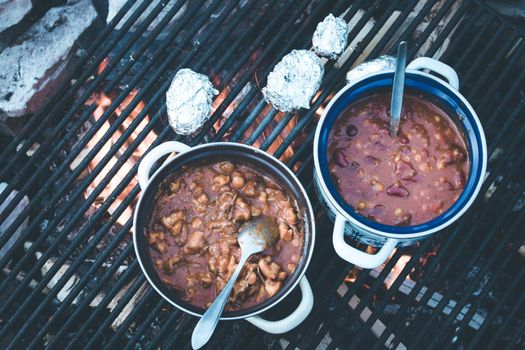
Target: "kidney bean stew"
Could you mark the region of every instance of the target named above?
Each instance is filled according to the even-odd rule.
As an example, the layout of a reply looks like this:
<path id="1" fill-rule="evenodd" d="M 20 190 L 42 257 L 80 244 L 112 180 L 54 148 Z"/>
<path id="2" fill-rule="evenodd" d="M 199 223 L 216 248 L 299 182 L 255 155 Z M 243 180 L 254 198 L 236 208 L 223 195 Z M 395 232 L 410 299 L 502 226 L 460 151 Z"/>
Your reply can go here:
<path id="1" fill-rule="evenodd" d="M 207 308 L 224 287 L 238 264 L 241 252 L 237 240 L 239 227 L 254 216 L 262 214 L 275 218 L 278 224 L 280 237 L 274 246 L 263 252 L 252 256 L 246 263 L 230 295 L 226 310 L 240 310 L 249 308 L 264 301 L 277 293 L 295 270 L 300 257 L 304 240 L 304 234 L 295 200 L 288 195 L 278 183 L 251 166 L 224 161 L 188 167 L 164 180 L 158 193 L 148 232 L 148 241 L 151 256 L 161 280 L 177 292 L 182 299 L 197 307 Z"/>
<path id="2" fill-rule="evenodd" d="M 389 123 L 390 93 L 385 92 L 369 96 L 352 103 L 337 119 L 330 134 L 328 147 L 329 163 L 329 170 L 339 192 L 347 203 L 353 207 L 357 212 L 371 220 L 388 225 L 406 226 L 424 223 L 438 216 L 451 207 L 463 191 L 469 172 L 469 160 L 465 141 L 456 125 L 443 110 L 422 95 L 406 93 L 404 97 L 399 132 L 395 138 L 389 137 Z"/>

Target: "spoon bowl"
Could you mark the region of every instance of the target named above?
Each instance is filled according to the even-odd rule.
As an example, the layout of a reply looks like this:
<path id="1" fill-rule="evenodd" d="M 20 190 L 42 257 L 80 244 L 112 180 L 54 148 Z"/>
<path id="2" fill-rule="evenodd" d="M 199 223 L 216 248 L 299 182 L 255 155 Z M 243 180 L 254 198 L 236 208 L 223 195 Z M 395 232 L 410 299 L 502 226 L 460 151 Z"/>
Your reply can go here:
<path id="1" fill-rule="evenodd" d="M 237 239 L 241 249 L 241 256 L 238 265 L 224 288 L 196 325 L 193 332 L 191 341 L 193 349 L 198 349 L 205 345 L 210 338 L 219 320 L 228 299 L 230 293 L 247 259 L 252 255 L 263 251 L 269 248 L 275 243 L 279 236 L 277 222 L 272 218 L 264 215 L 260 215 L 247 222 L 240 228 Z"/>

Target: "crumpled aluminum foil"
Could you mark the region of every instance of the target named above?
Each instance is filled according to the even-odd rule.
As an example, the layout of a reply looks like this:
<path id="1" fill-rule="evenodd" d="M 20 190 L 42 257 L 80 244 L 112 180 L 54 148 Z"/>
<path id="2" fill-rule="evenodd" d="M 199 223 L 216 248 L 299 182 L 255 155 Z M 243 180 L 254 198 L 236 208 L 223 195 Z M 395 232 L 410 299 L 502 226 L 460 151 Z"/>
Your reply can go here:
<path id="1" fill-rule="evenodd" d="M 396 58 L 392 56 L 387 55 L 383 55 L 375 59 L 368 61 L 362 63 L 352 69 L 347 73 L 346 78 L 347 83 L 349 84 L 361 78 L 366 75 L 383 70 L 395 69 L 396 62 Z"/>
<path id="2" fill-rule="evenodd" d="M 191 134 L 201 127 L 210 115 L 213 97 L 219 93 L 213 86 L 209 78 L 205 75 L 197 73 L 187 68 L 178 71 L 174 77 L 170 86 L 166 94 L 166 103 L 169 123 L 176 133 L 184 135 Z"/>
<path id="3" fill-rule="evenodd" d="M 313 47 L 316 53 L 320 56 L 327 57 L 331 59 L 335 59 L 343 52 L 347 45 L 348 28 L 345 20 L 334 16 L 333 14 L 329 14 L 323 21 L 318 24 L 312 38 Z"/>
<path id="4" fill-rule="evenodd" d="M 309 108 L 311 99 L 320 87 L 324 72 L 324 68 L 319 58 L 313 52 L 306 50 L 294 50 L 285 56 L 274 68 L 272 72 L 268 75 L 267 86 L 262 89 L 265 99 L 277 109 L 286 112 L 301 108 Z"/>

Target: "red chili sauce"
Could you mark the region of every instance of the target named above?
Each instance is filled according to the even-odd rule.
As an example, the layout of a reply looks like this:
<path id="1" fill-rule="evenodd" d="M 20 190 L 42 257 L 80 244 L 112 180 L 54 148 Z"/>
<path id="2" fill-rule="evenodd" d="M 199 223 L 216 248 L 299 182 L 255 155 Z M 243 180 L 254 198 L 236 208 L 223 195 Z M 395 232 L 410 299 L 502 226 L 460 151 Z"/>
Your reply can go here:
<path id="1" fill-rule="evenodd" d="M 415 225 L 432 220 L 451 207 L 463 191 L 469 172 L 469 162 L 466 144 L 462 135 L 457 126 L 443 110 L 421 95 L 405 94 L 404 98 L 398 135 L 392 139 L 389 135 L 389 110 L 391 94 L 386 92 L 369 96 L 350 105 L 335 122 L 330 134 L 328 145 L 329 167 L 332 178 L 344 200 L 360 214 L 369 219 L 383 224 L 400 226 Z"/>

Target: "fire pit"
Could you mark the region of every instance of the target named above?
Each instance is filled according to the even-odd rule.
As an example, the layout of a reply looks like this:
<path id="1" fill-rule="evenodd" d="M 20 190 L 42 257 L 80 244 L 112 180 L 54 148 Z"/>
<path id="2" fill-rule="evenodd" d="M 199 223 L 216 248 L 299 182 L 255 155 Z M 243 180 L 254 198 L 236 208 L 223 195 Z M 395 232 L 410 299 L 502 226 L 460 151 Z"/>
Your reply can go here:
<path id="1" fill-rule="evenodd" d="M 22 44 L 24 52 L 43 46 L 42 55 L 48 53 L 38 38 L 75 24 L 76 35 L 53 56 L 42 57 L 39 69 L 17 72 L 15 67 L 0 76 L 0 80 L 25 76 L 39 82 L 34 89 L 6 90 L 0 109 L 0 183 L 0 248 L 7 247 L 0 259 L 0 347 L 5 348 L 189 348 L 191 332 L 197 319 L 171 306 L 148 285 L 133 252 L 131 237 L 131 216 L 140 192 L 136 176 L 138 164 L 146 152 L 164 141 L 181 141 L 192 146 L 217 140 L 247 143 L 273 154 L 297 174 L 313 202 L 318 240 L 307 273 L 316 299 L 312 313 L 299 327 L 283 335 L 271 335 L 243 321 L 220 322 L 209 348 L 333 349 L 338 348 L 432 348 L 525 347 L 525 239 L 523 232 L 525 198 L 523 136 L 525 32 L 478 1 L 429 0 L 425 1 L 285 1 L 131 1 L 77 0 L 54 6 L 53 2 L 28 9 L 28 2 L 13 0 L 0 3 L 0 15 L 20 4 L 0 34 L 0 56 Z M 345 84 L 346 73 L 360 62 L 394 52 L 396 42 L 407 40 L 410 59 L 427 55 L 451 65 L 459 74 L 462 92 L 478 113 L 487 135 L 489 161 L 486 177 L 479 196 L 465 216 L 441 233 L 413 247 L 400 248 L 379 268 L 367 270 L 346 263 L 335 254 L 330 238 L 333 227 L 316 195 L 312 180 L 313 167 L 312 146 L 317 120 L 330 100 Z M 336 60 L 321 59 L 325 72 L 320 89 L 310 102 L 310 109 L 281 113 L 266 102 L 261 91 L 275 65 L 292 50 L 310 50 L 316 25 L 331 13 L 348 23 L 348 46 Z M 175 73 L 184 67 L 208 76 L 219 93 L 212 103 L 211 116 L 195 135 L 177 135 L 169 126 L 164 95 Z M 295 291 L 264 315 L 264 319 L 280 319 L 296 308 L 301 294 Z M 63 6 L 87 6 L 83 14 L 88 20 L 81 27 Z M 8 108 L 5 103 L 15 97 L 19 103 Z M 359 247 L 373 254 L 375 248 Z"/>

